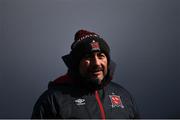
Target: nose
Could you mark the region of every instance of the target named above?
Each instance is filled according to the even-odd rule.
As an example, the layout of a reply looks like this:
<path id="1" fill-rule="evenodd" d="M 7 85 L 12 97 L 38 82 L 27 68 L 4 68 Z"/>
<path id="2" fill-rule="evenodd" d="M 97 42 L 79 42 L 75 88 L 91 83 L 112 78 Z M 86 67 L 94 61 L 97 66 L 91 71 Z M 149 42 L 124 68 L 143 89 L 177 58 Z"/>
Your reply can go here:
<path id="1" fill-rule="evenodd" d="M 100 62 L 97 56 L 94 56 L 92 61 L 94 62 L 91 62 L 95 65 L 98 65 L 96 66 L 100 65 Z"/>

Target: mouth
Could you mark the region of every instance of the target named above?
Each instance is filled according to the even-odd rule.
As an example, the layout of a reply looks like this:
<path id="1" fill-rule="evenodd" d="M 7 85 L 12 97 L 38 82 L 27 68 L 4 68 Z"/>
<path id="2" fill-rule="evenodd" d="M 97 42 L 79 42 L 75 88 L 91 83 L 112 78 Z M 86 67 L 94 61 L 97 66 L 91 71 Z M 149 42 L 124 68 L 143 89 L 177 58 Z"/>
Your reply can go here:
<path id="1" fill-rule="evenodd" d="M 94 75 L 98 75 L 102 73 L 102 71 L 95 71 L 91 73 Z"/>
<path id="2" fill-rule="evenodd" d="M 93 77 L 97 77 L 103 74 L 103 70 L 93 70 L 95 71 L 91 71 L 91 73 Z"/>
<path id="3" fill-rule="evenodd" d="M 97 78 L 101 76 L 102 74 L 103 76 L 103 68 L 101 67 L 97 67 L 99 68 L 91 69 L 89 72 L 92 74 L 90 76 L 94 78 Z"/>

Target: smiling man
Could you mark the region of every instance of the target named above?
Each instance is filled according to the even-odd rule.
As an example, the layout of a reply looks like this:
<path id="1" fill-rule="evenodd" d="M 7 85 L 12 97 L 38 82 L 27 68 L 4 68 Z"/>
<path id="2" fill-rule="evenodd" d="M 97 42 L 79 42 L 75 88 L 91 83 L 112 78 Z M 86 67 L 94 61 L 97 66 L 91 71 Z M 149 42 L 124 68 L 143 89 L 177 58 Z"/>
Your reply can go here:
<path id="1" fill-rule="evenodd" d="M 104 53 L 97 51 L 99 52 L 93 52 L 88 54 L 84 57 L 82 59 L 80 62 L 80 64 L 79 71 L 82 77 L 84 77 L 85 81 L 87 79 L 94 81 L 99 83 L 97 84 L 101 84 L 101 83 L 103 79 L 107 74 L 107 70 L 108 62 L 106 55 Z"/>
<path id="2" fill-rule="evenodd" d="M 135 103 L 132 97 L 127 90 L 126 90 L 121 86 L 117 84 L 112 82 L 113 75 L 115 66 L 114 62 L 110 59 L 110 49 L 108 45 L 103 38 L 102 38 L 96 33 L 85 30 L 79 30 L 75 35 L 74 41 L 71 47 L 70 53 L 62 57 L 64 61 L 68 68 L 68 72 L 64 75 L 49 83 L 48 89 L 42 94 L 36 103 L 33 110 L 32 118 L 64 118 L 62 119 L 71 118 L 87 119 L 94 118 L 98 119 L 123 118 L 137 118 L 139 117 Z"/>

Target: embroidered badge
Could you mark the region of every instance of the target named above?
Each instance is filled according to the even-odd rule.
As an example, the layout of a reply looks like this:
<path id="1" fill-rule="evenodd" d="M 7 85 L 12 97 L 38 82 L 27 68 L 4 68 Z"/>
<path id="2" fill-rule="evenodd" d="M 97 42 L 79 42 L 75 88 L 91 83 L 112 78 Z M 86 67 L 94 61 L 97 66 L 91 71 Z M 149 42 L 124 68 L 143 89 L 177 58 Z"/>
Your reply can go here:
<path id="1" fill-rule="evenodd" d="M 120 96 L 119 96 L 112 94 L 113 95 L 109 95 L 110 101 L 111 99 L 111 101 L 112 106 L 111 104 L 112 108 L 117 107 L 125 108 L 124 107 L 124 105 L 122 103 Z"/>
<path id="2" fill-rule="evenodd" d="M 85 99 L 76 99 L 75 101 L 76 105 L 85 105 Z"/>
<path id="3" fill-rule="evenodd" d="M 92 51 L 95 50 L 100 50 L 99 43 L 94 40 L 90 43 Z"/>

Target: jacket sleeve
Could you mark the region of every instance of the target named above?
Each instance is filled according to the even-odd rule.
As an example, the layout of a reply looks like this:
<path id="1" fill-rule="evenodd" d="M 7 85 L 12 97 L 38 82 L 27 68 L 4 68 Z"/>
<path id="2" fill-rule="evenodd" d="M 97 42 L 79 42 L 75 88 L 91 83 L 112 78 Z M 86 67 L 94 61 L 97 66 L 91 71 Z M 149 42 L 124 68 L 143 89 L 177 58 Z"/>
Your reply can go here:
<path id="1" fill-rule="evenodd" d="M 45 110 L 46 112 L 47 110 L 45 109 L 47 108 L 43 106 L 45 105 L 42 105 L 36 104 L 33 109 L 33 110 L 31 118 L 34 119 L 40 119 L 45 118 L 46 114 Z"/>
<path id="2" fill-rule="evenodd" d="M 133 105 L 133 112 L 134 116 L 133 119 L 139 119 L 140 117 L 139 111 L 135 100 L 133 96 L 131 96 L 131 100 Z"/>
<path id="3" fill-rule="evenodd" d="M 34 106 L 31 118 L 34 119 L 43 119 L 54 118 L 56 117 L 56 113 L 55 106 L 54 106 L 52 101 L 53 101 L 50 96 L 45 95 L 45 96 L 44 95 L 40 96 L 40 97 Z"/>

